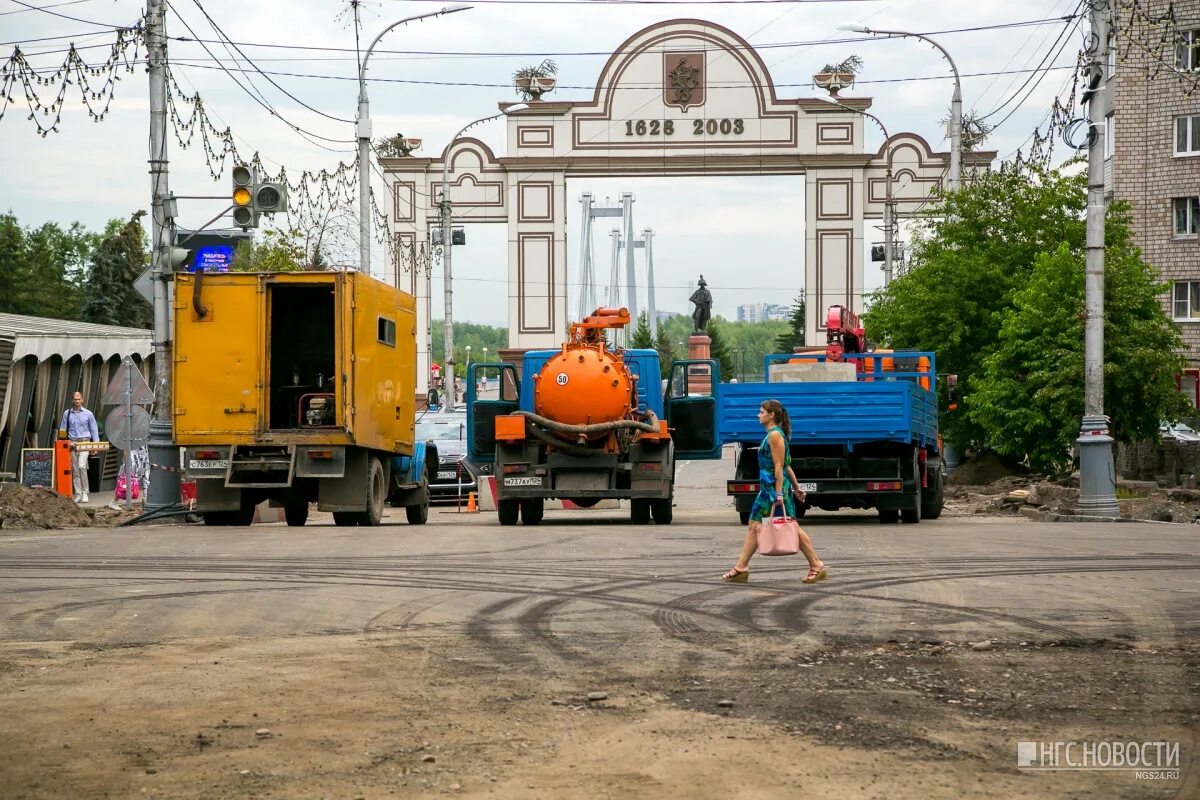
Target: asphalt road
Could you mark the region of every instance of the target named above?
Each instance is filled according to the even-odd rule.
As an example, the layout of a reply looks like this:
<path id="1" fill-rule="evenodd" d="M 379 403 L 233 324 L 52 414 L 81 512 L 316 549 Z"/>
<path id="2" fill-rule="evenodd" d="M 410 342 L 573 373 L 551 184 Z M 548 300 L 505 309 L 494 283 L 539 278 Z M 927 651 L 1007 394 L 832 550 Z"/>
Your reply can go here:
<path id="1" fill-rule="evenodd" d="M 1194 653 L 1200 635 L 1200 543 L 1194 527 L 1178 525 L 1037 523 L 1021 518 L 944 518 L 915 525 L 880 525 L 871 513 L 812 514 L 803 521 L 831 572 L 827 583 L 804 586 L 802 558 L 755 558 L 748 586 L 723 586 L 718 576 L 734 562 L 743 532 L 720 489 L 728 462 L 687 464 L 680 470 L 675 523 L 666 527 L 629 525 L 626 511 L 548 512 L 541 527 L 500 527 L 493 516 L 435 509 L 427 526 L 414 528 L 392 514 L 379 529 L 338 528 L 318 514 L 304 529 L 262 524 L 249 529 L 170 525 L 104 530 L 6 532 L 0 536 L 0 650 L 0 685 L 24 692 L 32 658 L 62 659 L 72 652 L 104 653 L 218 641 L 270 643 L 326 639 L 431 654 L 444 648 L 483 672 L 525 677 L 527 687 L 575 673 L 608 676 L 681 703 L 701 702 L 664 683 L 662 670 L 738 652 L 747 642 L 766 651 L 925 647 L 991 641 L 999 649 L 1120 647 L 1155 653 L 1179 650 Z M 1168 668 L 1166 682 L 1192 703 L 1169 723 L 1195 732 L 1195 661 Z M 0 795 L 52 796 L 78 787 L 54 782 L 20 795 L 0 779 Z M 1106 784 L 1086 784 L 1095 796 L 1186 796 L 1179 782 L 1165 794 L 1110 794 Z M 13 748 L 18 729 L 0 730 L 0 749 Z M 1152 736 L 1156 716 L 1139 719 L 1139 734 Z M 118 781 L 115 794 L 137 788 Z"/>

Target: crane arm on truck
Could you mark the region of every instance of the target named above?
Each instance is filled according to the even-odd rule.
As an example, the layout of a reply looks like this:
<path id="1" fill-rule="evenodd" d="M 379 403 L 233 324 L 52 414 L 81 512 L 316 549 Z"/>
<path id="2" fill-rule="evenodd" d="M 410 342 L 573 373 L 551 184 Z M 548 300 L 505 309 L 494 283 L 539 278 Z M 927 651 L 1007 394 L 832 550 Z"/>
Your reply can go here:
<path id="1" fill-rule="evenodd" d="M 846 307 L 841 305 L 830 305 L 827 314 L 827 342 L 826 351 L 827 359 L 832 362 L 841 361 L 844 354 L 865 352 L 869 349 L 862 320 Z"/>

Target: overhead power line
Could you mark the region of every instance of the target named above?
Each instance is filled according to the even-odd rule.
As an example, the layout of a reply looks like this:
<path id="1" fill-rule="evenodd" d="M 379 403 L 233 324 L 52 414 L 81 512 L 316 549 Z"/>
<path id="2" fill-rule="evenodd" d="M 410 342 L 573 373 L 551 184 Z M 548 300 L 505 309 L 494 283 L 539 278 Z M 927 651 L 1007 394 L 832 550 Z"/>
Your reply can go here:
<path id="1" fill-rule="evenodd" d="M 83 19 L 49 10 L 51 8 L 57 6 L 44 6 L 40 7 L 32 5 L 21 0 L 13 0 L 11 1 L 29 11 L 35 11 L 76 22 L 116 30 L 125 26 L 109 23 Z M 66 5 L 69 3 L 64 3 L 60 5 Z"/>

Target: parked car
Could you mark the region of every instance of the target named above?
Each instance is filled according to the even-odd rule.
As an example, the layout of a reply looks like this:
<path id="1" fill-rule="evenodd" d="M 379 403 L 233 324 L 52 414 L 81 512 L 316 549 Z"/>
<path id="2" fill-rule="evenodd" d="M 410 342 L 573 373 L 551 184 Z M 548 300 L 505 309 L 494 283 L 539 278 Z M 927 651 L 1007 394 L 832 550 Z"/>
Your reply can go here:
<path id="1" fill-rule="evenodd" d="M 461 495 L 464 503 L 469 492 L 476 491 L 476 479 L 464 460 L 466 455 L 466 413 L 461 411 L 443 412 L 428 411 L 416 421 L 416 433 L 418 440 L 435 442 L 439 456 L 439 461 L 435 479 L 429 485 L 431 500 L 447 500 L 456 499 Z"/>

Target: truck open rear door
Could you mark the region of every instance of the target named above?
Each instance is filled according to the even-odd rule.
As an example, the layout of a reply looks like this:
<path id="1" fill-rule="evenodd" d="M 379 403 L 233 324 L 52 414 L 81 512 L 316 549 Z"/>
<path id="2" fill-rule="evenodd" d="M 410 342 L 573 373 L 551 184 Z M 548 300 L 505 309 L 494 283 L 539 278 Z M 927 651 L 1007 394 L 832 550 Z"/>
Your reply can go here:
<path id="1" fill-rule="evenodd" d="M 721 445 L 717 432 L 717 394 L 720 384 L 720 368 L 715 360 L 675 360 L 672 365 L 664 396 L 664 412 L 675 446 L 676 460 L 695 459 L 711 459 L 719 456 Z"/>
<path id="2" fill-rule="evenodd" d="M 510 364 L 494 363 L 472 363 L 468 369 L 466 393 L 468 413 L 467 424 L 468 460 L 475 465 L 492 464 L 495 459 L 495 417 L 511 414 L 519 409 L 519 380 L 514 366 Z"/>

